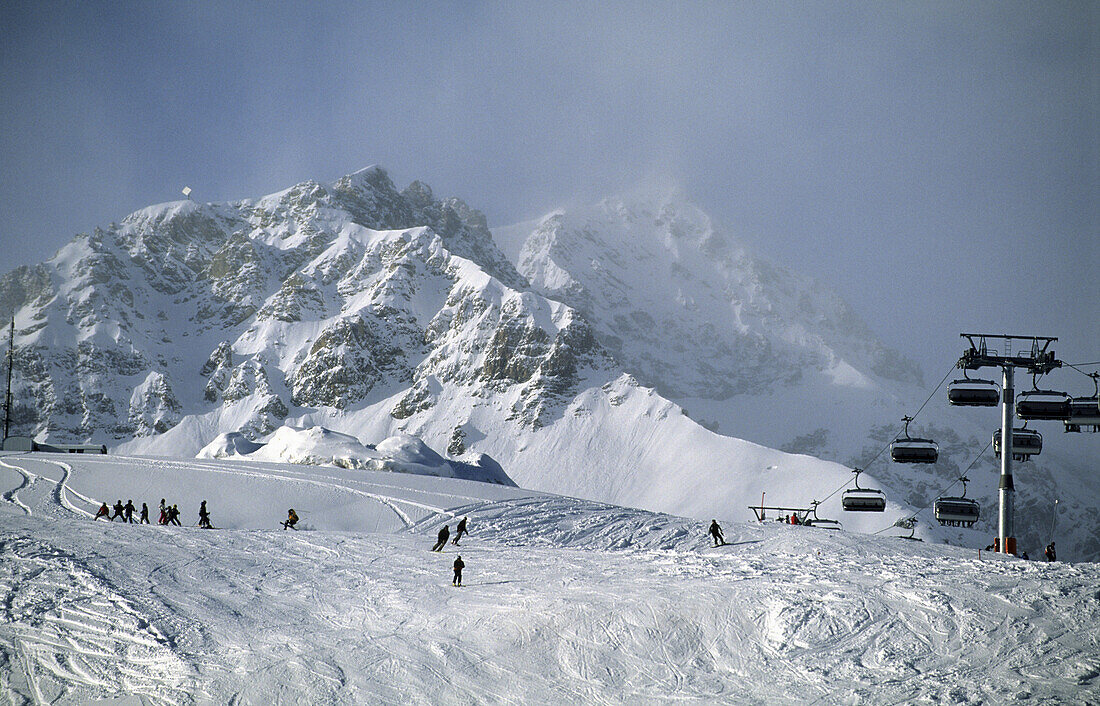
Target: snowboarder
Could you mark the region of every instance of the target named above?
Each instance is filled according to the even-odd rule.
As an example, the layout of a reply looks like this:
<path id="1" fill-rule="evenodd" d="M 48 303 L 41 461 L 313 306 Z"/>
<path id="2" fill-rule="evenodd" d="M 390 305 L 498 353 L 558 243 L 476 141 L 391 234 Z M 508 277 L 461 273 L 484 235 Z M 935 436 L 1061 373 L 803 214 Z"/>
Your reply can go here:
<path id="1" fill-rule="evenodd" d="M 1055 543 L 1053 541 L 1045 548 L 1045 554 L 1047 562 L 1052 562 L 1056 561 Z"/>
<path id="2" fill-rule="evenodd" d="M 709 529 L 709 533 L 713 538 L 715 547 L 725 543 L 722 531 L 717 521 L 712 519 L 712 522 Z"/>
<path id="3" fill-rule="evenodd" d="M 149 524 L 149 512 L 148 508 L 147 503 L 143 502 L 141 511 L 139 524 Z"/>
<path id="4" fill-rule="evenodd" d="M 182 526 L 179 520 L 180 513 L 178 509 L 177 505 L 174 504 L 167 510 L 168 524 L 173 524 L 177 526 Z"/>
<path id="5" fill-rule="evenodd" d="M 112 521 L 110 517 L 110 509 L 106 503 L 102 503 L 93 520 L 97 520 L 102 517 L 106 518 L 108 521 Z"/>
<path id="6" fill-rule="evenodd" d="M 132 501 L 132 499 L 128 499 L 126 504 L 124 507 L 125 514 L 125 518 L 128 523 L 135 523 L 132 517 L 135 509 L 136 509 Z"/>
<path id="7" fill-rule="evenodd" d="M 442 551 L 446 544 L 450 534 L 449 527 L 445 524 L 439 531 L 436 544 L 432 547 L 431 551 Z"/>
<path id="8" fill-rule="evenodd" d="M 453 567 L 454 572 L 453 585 L 458 586 L 462 586 L 462 571 L 465 565 L 460 556 L 458 556 L 454 562 Z"/>
<path id="9" fill-rule="evenodd" d="M 299 518 L 292 507 L 288 512 L 288 519 L 282 523 L 285 531 L 287 528 L 297 530 L 296 526 L 295 526 Z"/>
<path id="10" fill-rule="evenodd" d="M 210 521 L 210 516 L 207 507 L 207 501 L 203 500 L 200 505 L 199 514 L 199 521 L 198 526 L 201 528 L 214 529 Z"/>
<path id="11" fill-rule="evenodd" d="M 165 498 L 161 498 L 159 509 L 160 511 L 158 522 L 158 524 L 163 525 L 168 525 L 168 517 Z"/>
<path id="12" fill-rule="evenodd" d="M 457 525 L 455 537 L 452 541 L 452 545 L 459 546 L 459 541 L 463 535 L 467 533 L 467 517 L 463 517 L 461 521 Z"/>
<path id="13" fill-rule="evenodd" d="M 111 518 L 112 523 L 115 518 L 121 518 L 125 523 L 125 510 L 120 498 L 118 499 L 113 507 L 114 513 Z"/>

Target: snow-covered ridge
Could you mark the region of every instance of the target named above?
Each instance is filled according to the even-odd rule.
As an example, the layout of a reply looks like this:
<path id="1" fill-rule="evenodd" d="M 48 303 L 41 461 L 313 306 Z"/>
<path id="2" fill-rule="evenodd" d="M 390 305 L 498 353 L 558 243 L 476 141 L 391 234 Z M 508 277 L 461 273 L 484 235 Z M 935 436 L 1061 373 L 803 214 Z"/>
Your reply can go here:
<path id="1" fill-rule="evenodd" d="M 465 479 L 507 485 L 516 485 L 489 456 L 479 455 L 475 464 L 445 459 L 411 434 L 398 434 L 373 445 L 362 444 L 357 437 L 316 426 L 305 428 L 282 426 L 261 443 L 251 441 L 238 432 L 220 434 L 197 454 L 196 458 L 268 461 L 306 465 L 329 466 L 348 469 L 361 469 Z"/>

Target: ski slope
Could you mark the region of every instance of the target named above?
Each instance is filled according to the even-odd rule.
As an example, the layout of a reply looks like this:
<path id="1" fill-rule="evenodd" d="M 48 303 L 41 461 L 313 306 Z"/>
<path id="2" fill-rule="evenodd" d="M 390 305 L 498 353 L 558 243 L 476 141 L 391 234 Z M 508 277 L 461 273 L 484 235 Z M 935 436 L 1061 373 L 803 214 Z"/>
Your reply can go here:
<path id="1" fill-rule="evenodd" d="M 955 547 L 769 523 L 722 522 L 728 544 L 714 548 L 699 521 L 454 478 L 237 460 L 139 458 L 8 453 L 0 456 L 0 703 L 448 704 L 856 703 L 1100 703 L 1100 565 L 1026 562 Z M 180 506 L 185 527 L 119 525 L 90 519 L 101 501 L 147 502 L 154 517 L 161 496 Z M 467 515 L 472 534 L 440 554 L 428 551 L 440 526 Z M 202 499 L 207 499 L 217 531 L 191 528 Z M 458 553 L 466 563 L 463 588 L 452 587 L 450 566 Z M 302 516 L 303 531 L 283 531 L 279 525 L 291 506 Z"/>

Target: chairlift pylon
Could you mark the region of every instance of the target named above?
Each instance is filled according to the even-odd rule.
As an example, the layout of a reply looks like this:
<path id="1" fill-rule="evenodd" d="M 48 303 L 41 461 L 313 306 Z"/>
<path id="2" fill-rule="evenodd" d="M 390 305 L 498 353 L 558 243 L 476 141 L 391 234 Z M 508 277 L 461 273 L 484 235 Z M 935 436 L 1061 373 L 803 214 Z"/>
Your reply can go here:
<path id="1" fill-rule="evenodd" d="M 830 530 L 839 530 L 843 529 L 842 523 L 836 520 L 825 518 L 820 518 L 817 514 L 817 509 L 821 502 L 815 499 L 811 504 L 811 508 L 803 521 L 803 525 Z"/>
<path id="2" fill-rule="evenodd" d="M 891 445 L 891 459 L 898 463 L 935 463 L 938 459 L 938 447 L 933 440 L 928 439 L 909 437 L 908 426 L 913 418 L 907 416 L 902 418 L 905 423 L 904 438 L 898 437 Z"/>
<path id="3" fill-rule="evenodd" d="M 869 512 L 884 512 L 886 505 L 886 498 L 884 492 L 878 489 L 860 488 L 858 482 L 858 477 L 862 470 L 857 468 L 852 470 L 855 474 L 855 488 L 846 490 L 842 495 L 842 508 L 846 511 Z"/>

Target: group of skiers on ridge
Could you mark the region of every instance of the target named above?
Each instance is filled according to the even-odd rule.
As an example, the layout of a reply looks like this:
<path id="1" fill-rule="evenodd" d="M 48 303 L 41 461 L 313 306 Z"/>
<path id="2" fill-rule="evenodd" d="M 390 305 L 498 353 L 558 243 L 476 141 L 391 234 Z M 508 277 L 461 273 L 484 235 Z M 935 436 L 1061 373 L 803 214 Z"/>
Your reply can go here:
<path id="1" fill-rule="evenodd" d="M 431 551 L 437 552 L 441 552 L 446 545 L 450 535 L 449 525 L 445 525 L 438 531 L 436 544 L 432 547 Z M 454 575 L 451 583 L 456 586 L 462 586 L 462 571 L 465 566 L 461 556 L 457 556 L 453 564 L 453 569 Z M 463 517 L 459 522 L 456 528 L 455 536 L 451 542 L 454 546 L 458 546 L 460 540 L 463 535 L 468 533 L 467 523 L 468 517 Z"/>
<path id="2" fill-rule="evenodd" d="M 103 502 L 93 519 L 97 520 L 103 518 L 112 522 L 119 517 L 123 522 L 134 523 L 133 514 L 136 508 L 129 498 L 124 506 L 120 499 L 115 502 L 113 516 L 107 504 Z M 168 506 L 163 497 L 160 502 L 158 524 L 182 526 L 179 520 L 180 512 L 175 504 Z M 207 501 L 203 500 L 200 505 L 198 526 L 201 528 L 214 529 L 206 506 Z M 141 512 L 137 524 L 150 524 L 148 507 L 146 503 L 142 503 Z"/>

